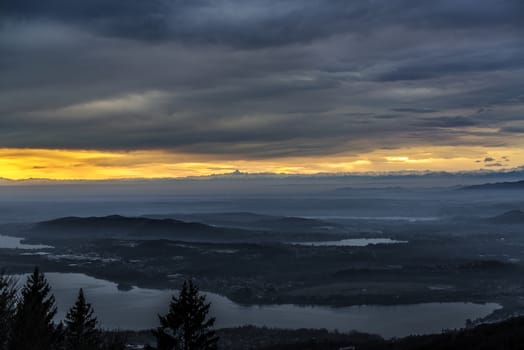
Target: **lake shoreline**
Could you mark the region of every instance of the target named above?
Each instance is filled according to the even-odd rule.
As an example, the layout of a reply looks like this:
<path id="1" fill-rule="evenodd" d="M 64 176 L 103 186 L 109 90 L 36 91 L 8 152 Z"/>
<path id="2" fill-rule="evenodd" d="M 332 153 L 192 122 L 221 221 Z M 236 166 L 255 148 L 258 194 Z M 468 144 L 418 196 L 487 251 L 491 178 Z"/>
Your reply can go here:
<path id="1" fill-rule="evenodd" d="M 483 304 L 454 302 L 455 303 L 425 303 L 405 305 L 364 305 L 339 308 L 323 306 L 303 306 L 290 304 L 245 306 L 235 303 L 225 296 L 210 292 L 204 292 L 212 306 L 212 312 L 217 318 L 217 328 L 228 328 L 252 325 L 252 326 L 285 329 L 299 329 L 303 328 L 337 330 L 347 332 L 355 330 L 380 335 L 386 338 L 416 334 L 430 334 L 444 329 L 464 327 L 466 319 L 475 319 L 485 317 L 502 307 L 494 303 Z M 171 297 L 177 290 L 146 289 L 135 287 L 128 291 L 119 290 L 116 283 L 91 277 L 80 273 L 46 273 L 59 307 L 58 319 L 62 318 L 73 300 L 79 288 L 83 288 L 87 298 L 94 306 L 102 326 L 107 329 L 120 329 L 141 330 L 154 328 L 157 322 L 156 315 L 166 312 Z M 394 322 L 387 321 L 388 318 L 399 319 Z M 141 321 L 129 323 L 134 318 Z M 22 275 L 19 282 L 23 282 Z"/>

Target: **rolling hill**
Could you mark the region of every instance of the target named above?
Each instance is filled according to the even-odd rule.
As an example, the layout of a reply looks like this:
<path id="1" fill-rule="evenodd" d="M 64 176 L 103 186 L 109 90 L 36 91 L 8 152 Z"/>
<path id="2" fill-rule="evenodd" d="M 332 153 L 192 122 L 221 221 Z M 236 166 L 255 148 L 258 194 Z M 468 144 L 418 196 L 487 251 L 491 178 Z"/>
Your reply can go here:
<path id="1" fill-rule="evenodd" d="M 30 231 L 30 235 L 44 235 L 54 238 L 86 238 L 93 239 L 108 238 L 167 239 L 191 241 L 227 241 L 241 239 L 256 233 L 246 230 L 217 227 L 204 224 L 170 219 L 155 219 L 139 217 L 127 217 L 116 215 L 101 217 L 66 217 L 38 223 L 33 226 Z"/>

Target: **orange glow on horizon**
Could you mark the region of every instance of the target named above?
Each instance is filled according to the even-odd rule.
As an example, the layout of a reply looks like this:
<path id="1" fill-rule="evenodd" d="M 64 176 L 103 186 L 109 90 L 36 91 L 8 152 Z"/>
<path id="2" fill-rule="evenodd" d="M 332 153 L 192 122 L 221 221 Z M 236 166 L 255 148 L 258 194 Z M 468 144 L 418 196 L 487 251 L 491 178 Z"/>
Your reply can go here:
<path id="1" fill-rule="evenodd" d="M 404 171 L 463 171 L 483 169 L 499 170 L 512 168 L 524 164 L 524 155 L 520 148 L 501 148 L 467 147 L 438 147 L 428 148 L 418 147 L 390 150 L 376 150 L 358 154 L 343 154 L 263 159 L 237 159 L 233 156 L 218 158 L 212 155 L 196 155 L 163 150 L 147 150 L 122 152 L 114 151 L 85 150 L 20 149 L 6 148 L 0 149 L 0 177 L 15 180 L 34 178 L 41 178 L 61 180 L 90 180 L 136 178 L 171 178 L 229 173 L 238 170 L 249 173 L 309 174 L 324 173 L 348 173 Z M 489 163 L 485 162 L 485 158 L 493 158 Z"/>

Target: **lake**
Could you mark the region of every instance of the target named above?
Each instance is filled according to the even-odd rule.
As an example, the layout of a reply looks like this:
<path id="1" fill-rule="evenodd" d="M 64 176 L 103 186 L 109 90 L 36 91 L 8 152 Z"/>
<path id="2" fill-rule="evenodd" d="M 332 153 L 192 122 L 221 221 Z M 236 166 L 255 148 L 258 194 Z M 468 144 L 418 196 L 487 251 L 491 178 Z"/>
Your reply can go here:
<path id="1" fill-rule="evenodd" d="M 0 248 L 11 249 L 42 249 L 53 248 L 52 246 L 35 244 L 25 244 L 21 242 L 24 238 L 1 235 L 0 236 Z"/>
<path id="2" fill-rule="evenodd" d="M 263 326 L 294 329 L 299 328 L 323 328 L 342 331 L 356 330 L 379 334 L 385 337 L 404 336 L 411 334 L 423 334 L 439 332 L 443 329 L 463 327 L 466 319 L 474 319 L 486 316 L 501 306 L 494 303 L 481 304 L 467 303 L 430 303 L 407 305 L 385 306 L 372 305 L 337 308 L 320 306 L 276 305 L 258 306 L 243 306 L 235 303 L 223 296 L 213 293 L 206 293 L 208 301 L 212 303 L 211 313 L 217 318 L 216 326 L 220 328 L 247 325 Z M 93 304 L 97 316 L 103 327 L 138 330 L 151 328 L 158 325 L 157 314 L 166 314 L 169 302 L 174 291 L 139 288 L 134 288 L 128 291 L 118 290 L 116 283 L 103 280 L 76 273 L 48 273 L 46 275 L 56 299 L 59 312 L 57 317 L 62 319 L 75 300 L 79 288 L 83 288 L 88 302 Z"/>
<path id="3" fill-rule="evenodd" d="M 291 243 L 293 244 L 307 246 L 347 246 L 360 247 L 377 244 L 392 244 L 407 243 L 407 241 L 403 241 L 395 240 L 388 238 L 357 238 L 353 239 L 346 239 L 335 241 L 297 242 Z"/>

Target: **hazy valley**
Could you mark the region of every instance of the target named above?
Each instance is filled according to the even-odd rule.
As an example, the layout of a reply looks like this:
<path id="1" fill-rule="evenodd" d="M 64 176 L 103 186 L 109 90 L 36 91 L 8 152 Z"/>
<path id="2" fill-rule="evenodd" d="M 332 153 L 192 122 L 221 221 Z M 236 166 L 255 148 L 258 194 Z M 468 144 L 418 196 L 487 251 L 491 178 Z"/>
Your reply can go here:
<path id="1" fill-rule="evenodd" d="M 2 228 L 0 264 L 10 273 L 23 274 L 38 266 L 52 275 L 59 292 L 71 296 L 81 286 L 100 310 L 102 327 L 139 330 L 154 326 L 156 313 L 161 312 L 172 293 L 185 279 L 192 278 L 216 305 L 213 310 L 219 328 L 251 325 L 284 328 L 322 328 L 374 333 L 387 337 L 438 332 L 443 329 L 496 321 L 524 313 L 524 217 L 521 191 L 500 189 L 492 186 L 427 188 L 394 186 L 386 188 L 342 188 L 318 191 L 301 191 L 284 195 L 255 193 L 238 196 L 215 195 L 208 197 L 198 194 L 151 200 L 99 201 L 99 207 L 91 202 L 55 200 L 48 197 L 40 201 L 24 203 L 24 210 L 46 212 L 48 206 L 63 213 L 85 210 L 96 215 L 52 217 L 35 222 L 3 222 Z M 104 290 L 112 290 L 113 297 L 137 305 L 135 312 L 142 316 L 141 323 L 127 323 L 133 313 L 113 312 Z M 12 210 L 11 214 L 23 219 L 25 213 Z M 296 216 L 302 209 L 307 213 L 303 216 Z M 228 211 L 216 211 L 217 206 Z"/>

